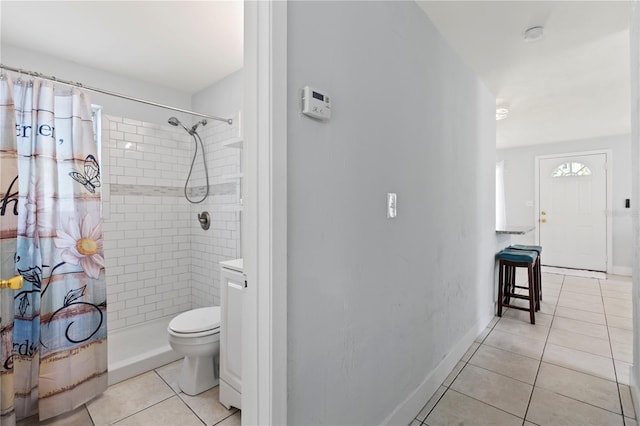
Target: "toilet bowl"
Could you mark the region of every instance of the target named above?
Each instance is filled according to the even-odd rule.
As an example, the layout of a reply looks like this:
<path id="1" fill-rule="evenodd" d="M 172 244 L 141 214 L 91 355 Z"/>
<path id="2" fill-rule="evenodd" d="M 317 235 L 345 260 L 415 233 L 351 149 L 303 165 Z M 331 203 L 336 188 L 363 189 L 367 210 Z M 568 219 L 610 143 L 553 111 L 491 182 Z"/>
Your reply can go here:
<path id="1" fill-rule="evenodd" d="M 187 395 L 196 395 L 218 385 L 220 337 L 220 323 L 221 315 L 219 306 L 213 307 L 199 308 L 180 314 L 171 320 L 167 329 L 169 343 L 173 350 L 184 356 L 183 363 L 178 384 L 181 390 Z"/>

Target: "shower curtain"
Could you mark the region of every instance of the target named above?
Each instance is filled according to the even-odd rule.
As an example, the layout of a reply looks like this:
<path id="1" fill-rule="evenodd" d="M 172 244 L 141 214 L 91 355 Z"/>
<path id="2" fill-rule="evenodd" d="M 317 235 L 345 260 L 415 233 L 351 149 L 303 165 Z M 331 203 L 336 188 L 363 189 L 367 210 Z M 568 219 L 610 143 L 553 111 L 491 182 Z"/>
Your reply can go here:
<path id="1" fill-rule="evenodd" d="M 107 385 L 106 295 L 101 221 L 100 170 L 88 96 L 76 90 L 62 90 L 49 83 L 17 80 L 13 85 L 7 74 L 1 80 L 2 158 L 0 178 L 6 207 L 1 218 L 4 245 L 7 226 L 7 244 L 16 244 L 13 265 L 2 268 L 3 279 L 16 273 L 24 277 L 24 288 L 13 292 L 12 312 L 2 311 L 2 413 L 10 425 L 13 409 L 18 419 L 38 413 L 41 420 L 72 410 L 104 391 Z M 13 243 L 11 224 L 17 218 L 17 235 Z M 7 292 L 3 290 L 2 309 Z M 14 171 L 17 151 L 17 175 Z"/>

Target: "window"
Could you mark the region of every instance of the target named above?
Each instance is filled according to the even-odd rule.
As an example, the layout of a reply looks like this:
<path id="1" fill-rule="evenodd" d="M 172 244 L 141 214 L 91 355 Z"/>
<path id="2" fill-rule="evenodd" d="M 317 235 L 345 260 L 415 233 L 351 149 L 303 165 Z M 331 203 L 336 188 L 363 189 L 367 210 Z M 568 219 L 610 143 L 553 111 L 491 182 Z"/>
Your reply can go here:
<path id="1" fill-rule="evenodd" d="M 567 162 L 558 166 L 553 170 L 552 175 L 554 177 L 565 177 L 586 176 L 590 176 L 592 173 L 590 169 L 585 165 L 581 163 L 575 162 Z"/>
<path id="2" fill-rule="evenodd" d="M 93 122 L 94 132 L 94 139 L 100 150 L 101 144 L 100 146 L 101 138 L 101 123 L 102 107 L 98 105 L 93 104 L 91 105 Z"/>
<path id="3" fill-rule="evenodd" d="M 102 107 L 98 105 L 92 104 L 91 106 L 92 110 L 92 114 L 94 133 L 94 140 L 97 146 L 98 161 L 102 165 L 102 148 L 101 144 L 102 120 Z"/>

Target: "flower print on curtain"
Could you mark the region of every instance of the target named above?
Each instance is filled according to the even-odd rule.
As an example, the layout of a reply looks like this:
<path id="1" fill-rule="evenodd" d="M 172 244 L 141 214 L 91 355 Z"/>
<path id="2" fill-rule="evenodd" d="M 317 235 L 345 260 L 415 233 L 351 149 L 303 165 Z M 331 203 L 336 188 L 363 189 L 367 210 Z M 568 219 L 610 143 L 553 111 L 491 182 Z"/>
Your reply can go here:
<path id="1" fill-rule="evenodd" d="M 5 279 L 15 274 L 15 262 L 18 209 L 18 181 L 17 160 L 14 113 L 12 98 L 12 85 L 9 75 L 0 74 L 0 278 Z M 0 290 L 0 425 L 11 425 L 15 424 L 13 380 L 12 340 L 13 330 L 13 290 Z"/>
<path id="2" fill-rule="evenodd" d="M 107 386 L 106 294 L 101 223 L 100 170 L 88 95 L 75 90 L 62 90 L 48 83 L 35 81 L 14 86 L 19 184 L 17 255 L 17 270 L 25 278 L 24 288 L 16 293 L 14 304 L 14 379 L 16 415 L 18 419 L 38 412 L 41 420 L 55 416 L 78 407 L 105 390 Z"/>

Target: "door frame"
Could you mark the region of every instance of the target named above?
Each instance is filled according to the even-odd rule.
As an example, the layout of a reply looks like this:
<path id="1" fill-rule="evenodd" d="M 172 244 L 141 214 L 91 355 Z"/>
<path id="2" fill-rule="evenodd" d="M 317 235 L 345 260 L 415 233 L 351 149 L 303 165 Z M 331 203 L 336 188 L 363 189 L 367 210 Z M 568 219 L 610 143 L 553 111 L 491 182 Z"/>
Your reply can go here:
<path id="1" fill-rule="evenodd" d="M 243 246 L 244 270 L 247 277 L 247 285 L 243 301 L 242 354 L 242 424 L 287 424 L 287 3 L 276 0 L 244 0 L 244 138 L 243 161 L 244 170 L 243 189 Z"/>
<path id="2" fill-rule="evenodd" d="M 545 159 L 571 157 L 598 154 L 604 154 L 606 157 L 605 163 L 606 179 L 606 208 L 605 212 L 606 222 L 606 255 L 607 259 L 606 264 L 606 273 L 612 273 L 613 266 L 612 251 L 612 236 L 613 232 L 612 223 L 612 194 L 613 190 L 612 181 L 612 149 L 603 149 L 601 150 L 595 150 L 564 153 L 542 155 L 534 157 L 534 182 L 535 188 L 534 207 L 535 241 L 536 246 L 540 244 L 540 219 L 539 214 L 540 192 L 539 181 L 540 161 Z"/>

